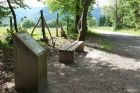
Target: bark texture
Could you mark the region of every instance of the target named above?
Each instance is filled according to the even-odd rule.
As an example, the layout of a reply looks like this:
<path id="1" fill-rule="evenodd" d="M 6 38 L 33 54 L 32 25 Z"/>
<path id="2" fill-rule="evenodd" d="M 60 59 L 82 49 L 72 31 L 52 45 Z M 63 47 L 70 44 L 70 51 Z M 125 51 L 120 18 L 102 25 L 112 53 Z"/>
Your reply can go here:
<path id="1" fill-rule="evenodd" d="M 79 0 L 76 0 L 76 12 L 75 25 L 75 32 L 78 33 L 78 29 L 77 28 L 80 18 L 81 13 L 80 2 Z"/>
<path id="2" fill-rule="evenodd" d="M 83 0 L 84 4 L 82 13 L 79 21 L 77 29 L 78 29 L 79 33 L 78 37 L 78 41 L 85 41 L 85 35 L 87 31 L 87 17 L 88 11 L 90 4 L 95 0 Z"/>

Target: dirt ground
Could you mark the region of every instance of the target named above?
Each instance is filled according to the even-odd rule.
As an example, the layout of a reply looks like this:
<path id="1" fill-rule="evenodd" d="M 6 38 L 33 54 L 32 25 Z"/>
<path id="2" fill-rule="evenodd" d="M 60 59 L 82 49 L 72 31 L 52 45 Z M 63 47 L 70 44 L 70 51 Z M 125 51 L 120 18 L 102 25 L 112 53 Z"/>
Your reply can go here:
<path id="1" fill-rule="evenodd" d="M 112 50 L 107 52 L 108 51 L 103 51 L 99 48 L 95 49 L 95 42 L 94 44 L 95 39 L 93 35 L 93 37 L 88 39 L 85 44 L 86 45 L 85 49 L 85 53 L 76 53 L 75 56 L 75 62 L 69 65 L 65 65 L 61 63 L 58 62 L 58 55 L 53 54 L 55 52 L 52 52 L 52 57 L 56 59 L 48 61 L 48 73 L 49 89 L 49 93 L 140 93 L 140 37 L 138 36 L 131 36 L 123 34 L 115 34 L 117 33 L 110 34 L 106 33 L 105 35 L 104 32 L 103 32 L 101 37 L 96 37 L 96 39 L 104 39 L 110 42 L 113 46 Z"/>
<path id="2" fill-rule="evenodd" d="M 89 38 L 88 39 L 85 43 L 85 52 L 83 53 L 75 53 L 75 62 L 71 64 L 67 65 L 63 64 L 58 61 L 58 49 L 54 49 L 46 47 L 48 51 L 48 61 L 47 65 L 48 71 L 48 93 L 140 93 L 140 37 L 138 36 L 131 36 L 120 34 L 113 33 L 113 34 L 104 33 L 103 32 L 101 37 L 96 37 L 96 39 L 103 39 L 107 40 L 112 43 L 113 47 L 111 51 L 103 51 L 100 47 L 95 49 L 95 37 Z M 5 86 L 1 86 L 1 93 L 3 88 L 3 93 L 13 93 L 16 91 L 7 89 L 14 85 L 15 84 L 10 82 L 14 80 L 13 73 L 14 65 L 13 50 L 11 49 L 7 50 L 1 50 L 0 55 L 0 65 L 2 70 L 0 71 L 3 73 L 7 73 L 6 77 L 5 75 L 6 80 L 0 79 L 0 81 L 7 82 Z M 58 45 L 64 45 L 64 41 L 58 43 Z M 10 67 L 11 68 L 6 69 L 6 67 Z M 8 92 L 5 91 L 10 91 Z"/>

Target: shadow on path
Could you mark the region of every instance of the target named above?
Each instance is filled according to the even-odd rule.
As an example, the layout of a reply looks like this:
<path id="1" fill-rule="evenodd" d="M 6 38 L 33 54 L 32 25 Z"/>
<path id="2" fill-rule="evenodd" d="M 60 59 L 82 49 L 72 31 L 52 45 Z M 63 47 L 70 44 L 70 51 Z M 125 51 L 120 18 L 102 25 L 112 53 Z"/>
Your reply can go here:
<path id="1" fill-rule="evenodd" d="M 103 33 L 106 31 L 103 31 L 99 33 L 102 34 L 97 36 L 99 37 L 95 37 L 95 39 L 100 39 L 98 40 L 106 41 L 112 44 L 113 47 L 112 47 L 111 51 L 108 51 L 104 50 L 107 52 L 115 54 L 126 57 L 135 59 L 140 61 L 140 36 L 131 35 L 116 33 L 111 33 L 107 32 L 109 33 Z M 90 43 L 94 43 L 94 41 L 90 41 Z M 101 49 L 99 48 L 99 50 L 103 50 Z M 94 38 L 94 36 L 92 37 Z"/>
<path id="2" fill-rule="evenodd" d="M 102 61 L 97 59 L 87 57 L 88 54 L 76 54 L 75 61 L 75 63 L 66 66 L 66 65 L 56 62 L 49 62 L 48 68 L 49 66 L 48 73 L 49 89 L 49 93 L 140 93 L 140 68 L 138 69 L 120 69 L 119 67 L 115 66 L 110 63 L 106 61 Z"/>

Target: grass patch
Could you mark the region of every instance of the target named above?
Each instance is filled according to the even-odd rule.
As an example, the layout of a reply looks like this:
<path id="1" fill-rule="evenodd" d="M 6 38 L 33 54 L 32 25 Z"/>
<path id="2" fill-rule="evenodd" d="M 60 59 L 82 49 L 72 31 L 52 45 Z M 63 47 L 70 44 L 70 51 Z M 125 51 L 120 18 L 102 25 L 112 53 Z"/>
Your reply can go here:
<path id="1" fill-rule="evenodd" d="M 89 30 L 86 35 L 88 36 L 86 37 L 96 37 L 101 36 L 101 34 L 93 30 Z"/>
<path id="2" fill-rule="evenodd" d="M 125 29 L 117 30 L 113 30 L 113 28 L 111 27 L 98 27 L 92 28 L 94 27 L 88 29 L 92 30 L 90 31 L 94 31 L 98 33 L 99 30 L 104 31 L 117 32 L 119 32 L 132 35 L 140 35 L 140 29 L 137 30 L 133 29 Z"/>
<path id="3" fill-rule="evenodd" d="M 140 35 L 140 28 L 139 30 L 129 29 L 122 29 L 117 32 L 120 32 L 128 34 L 136 35 Z"/>
<path id="4" fill-rule="evenodd" d="M 0 27 L 0 35 L 5 35 L 7 32 L 8 27 Z"/>
<path id="5" fill-rule="evenodd" d="M 113 31 L 113 28 L 111 27 L 90 27 L 88 28 L 92 31 L 93 29 L 93 31 L 102 30 L 109 31 Z"/>
<path id="6" fill-rule="evenodd" d="M 95 38 L 94 43 L 100 46 L 98 47 L 103 50 L 107 50 L 110 51 L 111 50 L 113 46 L 108 40 L 104 39 L 104 37 L 99 33 L 93 30 L 89 30 L 91 31 L 88 31 L 87 36 L 89 38 L 93 38 L 94 40 Z"/>
<path id="7" fill-rule="evenodd" d="M 109 41 L 101 40 L 103 41 L 100 41 L 98 42 L 101 48 L 102 49 L 107 50 L 111 50 L 113 46 L 112 45 Z"/>
<path id="8" fill-rule="evenodd" d="M 11 47 L 11 46 L 7 40 L 3 39 L 1 39 L 0 42 L 0 48 L 6 48 L 6 49 Z"/>

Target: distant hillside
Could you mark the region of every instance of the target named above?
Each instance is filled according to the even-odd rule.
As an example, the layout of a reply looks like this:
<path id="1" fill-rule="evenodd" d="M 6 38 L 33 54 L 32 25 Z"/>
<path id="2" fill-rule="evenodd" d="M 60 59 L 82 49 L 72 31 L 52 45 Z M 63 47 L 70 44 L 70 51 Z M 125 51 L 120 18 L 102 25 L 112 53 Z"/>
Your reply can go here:
<path id="1" fill-rule="evenodd" d="M 18 22 L 20 22 L 22 18 L 26 17 L 25 16 L 30 18 L 34 20 L 35 22 L 39 19 L 40 15 L 40 10 L 43 10 L 44 14 L 44 16 L 47 20 L 51 20 L 55 18 L 56 18 L 56 14 L 54 13 L 50 13 L 48 8 L 46 7 L 36 7 L 34 8 L 28 9 L 18 8 L 20 9 L 15 9 L 16 14 Z"/>
<path id="2" fill-rule="evenodd" d="M 101 16 L 102 16 L 101 9 L 102 8 L 98 7 L 94 9 L 92 13 L 93 16 L 95 17 L 97 22 L 98 22 Z"/>
<path id="3" fill-rule="evenodd" d="M 23 8 L 15 9 L 15 10 L 17 17 L 18 23 L 21 19 L 22 18 L 26 17 L 25 16 L 30 18 L 34 20 L 35 21 L 37 21 L 40 16 L 40 10 L 43 10 L 44 11 L 44 15 L 47 20 L 51 20 L 56 18 L 56 13 L 51 13 L 49 12 L 49 8 L 47 7 L 34 7 L 36 8 L 26 9 L 21 9 Z M 96 20 L 100 20 L 99 19 L 101 15 L 101 8 L 97 7 L 99 8 L 95 8 L 92 13 L 93 15 L 94 17 L 95 15 Z"/>
<path id="4" fill-rule="evenodd" d="M 47 20 L 51 20 L 56 19 L 56 13 L 50 13 L 49 8 L 47 7 L 35 7 L 33 8 L 32 8 L 28 9 L 30 8 L 26 9 L 21 8 L 15 9 L 15 10 L 17 18 L 17 22 L 20 23 L 22 18 L 26 17 L 25 16 L 32 19 L 34 22 L 37 22 L 40 16 L 40 10 L 43 10 L 45 19 Z M 99 8 L 95 8 L 92 13 L 94 17 L 95 17 L 97 22 L 98 22 L 101 15 L 101 8 L 97 7 Z M 5 19 L 4 21 L 3 19 L 3 24 L 5 24 L 9 23 L 9 19 Z"/>

